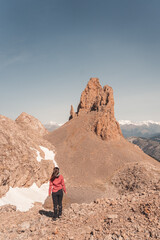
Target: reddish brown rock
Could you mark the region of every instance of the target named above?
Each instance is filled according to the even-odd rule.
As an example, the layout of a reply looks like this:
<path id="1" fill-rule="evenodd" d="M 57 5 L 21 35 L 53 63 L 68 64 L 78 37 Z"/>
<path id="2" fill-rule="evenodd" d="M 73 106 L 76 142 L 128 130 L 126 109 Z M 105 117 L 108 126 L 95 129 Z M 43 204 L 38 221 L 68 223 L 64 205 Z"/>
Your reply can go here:
<path id="1" fill-rule="evenodd" d="M 38 119 L 24 112 L 22 113 L 21 113 L 19 117 L 15 120 L 18 125 L 23 129 L 26 130 L 30 130 L 34 131 L 38 134 L 43 136 L 44 135 L 48 133 L 48 131 L 46 129 Z"/>
<path id="2" fill-rule="evenodd" d="M 41 134 L 45 134 L 45 129 L 38 120 L 31 116 L 26 114 L 22 114 L 16 121 L 10 119 L 4 116 L 0 115 L 0 178 L 0 197 L 4 195 L 8 191 L 9 187 L 26 187 L 30 186 L 35 182 L 39 186 L 44 183 L 48 181 L 54 165 L 52 160 L 44 160 L 44 153 L 39 146 L 44 146 L 50 150 L 54 150 L 54 148 L 49 142 L 45 140 Z M 37 159 L 37 151 L 39 151 L 42 161 L 38 162 Z M 38 126 L 36 128 L 36 122 Z"/>
<path id="3" fill-rule="evenodd" d="M 79 115 L 82 111 L 88 112 L 93 111 L 98 111 L 99 109 L 101 99 L 102 95 L 102 88 L 99 82 L 99 79 L 97 78 L 91 78 L 86 87 L 84 91 L 82 92 L 79 105 L 77 111 Z"/>
<path id="4" fill-rule="evenodd" d="M 82 114 L 83 113 L 89 114 L 91 112 L 97 112 L 97 114 L 94 122 L 92 128 L 93 131 L 104 140 L 110 140 L 122 137 L 122 135 L 119 124 L 116 120 L 114 116 L 114 103 L 113 90 L 110 86 L 106 85 L 102 88 L 102 87 L 99 82 L 99 78 L 91 78 L 88 83 L 84 91 L 82 92 L 79 105 L 78 106 L 77 112 L 78 116 Z M 75 115 L 72 105 L 71 107 L 71 111 L 70 113 L 71 115 L 70 119 L 74 117 Z"/>
<path id="5" fill-rule="evenodd" d="M 62 217 L 53 222 L 52 220 L 53 212 L 43 208 L 41 204 L 35 204 L 33 208 L 26 212 L 15 211 L 14 206 L 8 206 L 0 207 L 0 217 L 3 221 L 0 221 L 0 239 L 27 239 L 31 240 L 33 239 L 37 240 L 39 239 L 44 240 L 48 239 L 63 240 L 75 239 L 78 240 L 91 239 L 89 240 L 98 239 L 111 240 L 115 239 L 122 240 L 131 239 L 129 240 L 142 239 L 151 239 L 155 240 L 160 239 L 159 222 L 160 211 L 159 208 L 159 201 L 160 195 L 159 190 L 154 189 L 154 184 L 148 188 L 146 184 L 145 192 L 141 192 L 137 193 L 136 191 L 130 192 L 124 195 L 119 195 L 114 199 L 102 198 L 88 204 L 73 204 L 67 209 L 63 209 Z"/>
<path id="6" fill-rule="evenodd" d="M 82 111 L 89 112 L 93 111 L 102 112 L 107 112 L 108 109 L 110 109 L 113 118 L 114 114 L 114 103 L 113 92 L 112 88 L 107 85 L 102 88 L 102 87 L 99 82 L 99 79 L 97 78 L 90 78 L 90 79 L 85 89 L 82 93 L 81 96 L 80 101 L 77 112 L 78 112 L 79 115 Z"/>
<path id="7" fill-rule="evenodd" d="M 144 164 L 151 163 L 157 167 L 158 163 L 145 154 L 139 149 L 135 145 L 131 144 L 122 136 L 120 128 L 114 116 L 114 101 L 112 88 L 106 85 L 106 86 L 102 88 L 97 78 L 91 78 L 81 96 L 80 102 L 76 116 L 62 126 L 46 136 L 46 139 L 50 141 L 56 148 L 56 159 L 63 175 L 66 180 L 67 196 L 76 202 L 80 203 L 92 201 L 97 195 L 97 197 L 104 196 L 104 194 L 114 194 L 114 190 L 110 188 L 110 180 L 119 169 L 123 169 L 126 165 L 135 164 L 136 162 L 140 162 Z"/>
<path id="8" fill-rule="evenodd" d="M 160 169 L 159 163 L 145 154 L 138 148 L 124 139 L 121 135 L 118 125 L 114 117 L 114 107 L 113 92 L 111 88 L 106 86 L 102 89 L 97 79 L 91 79 L 87 86 L 88 95 L 84 94 L 78 110 L 78 115 L 58 129 L 45 137 L 56 147 L 56 160 L 65 179 L 67 190 L 67 199 L 64 198 L 63 206 L 68 205 L 68 201 L 74 203 L 67 209 L 63 209 L 63 216 L 55 222 L 52 221 L 52 212 L 42 208 L 47 206 L 50 207 L 51 201 L 51 197 L 47 199 L 44 205 L 37 204 L 27 212 L 15 211 L 14 206 L 5 206 L 0 209 L 0 218 L 4 220 L 0 222 L 0 239 L 65 239 L 75 239 L 79 240 L 86 239 L 129 239 L 133 240 L 138 239 L 160 239 L 159 229 Z M 36 157 L 36 152 L 32 150 L 33 148 L 41 151 L 39 146 L 43 145 L 51 150 L 54 147 L 31 128 L 28 122 L 25 128 L 20 120 L 20 125 L 16 122 L 0 115 L 0 189 L 7 191 L 5 188 L 11 186 L 30 186 L 33 182 L 40 183 L 47 181 L 47 176 L 51 176 L 49 172 L 53 164 L 49 167 L 47 163 L 37 162 Z M 42 158 L 44 154 L 40 151 Z M 101 92 L 98 96 L 96 92 Z M 81 205 L 76 203 L 81 201 Z M 90 202 L 96 198 L 96 201 Z"/>
<path id="9" fill-rule="evenodd" d="M 70 115 L 69 120 L 73 119 L 76 115 L 76 114 L 72 105 L 71 106 Z"/>

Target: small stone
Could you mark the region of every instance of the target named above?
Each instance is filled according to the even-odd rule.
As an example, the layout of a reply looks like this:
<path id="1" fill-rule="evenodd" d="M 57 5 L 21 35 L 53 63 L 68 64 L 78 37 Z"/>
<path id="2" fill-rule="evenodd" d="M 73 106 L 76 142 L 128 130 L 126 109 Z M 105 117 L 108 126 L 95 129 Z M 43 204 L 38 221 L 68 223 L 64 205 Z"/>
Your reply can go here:
<path id="1" fill-rule="evenodd" d="M 111 234 L 107 234 L 109 235 L 105 236 L 104 240 L 112 240 L 112 235 Z"/>
<path id="2" fill-rule="evenodd" d="M 106 217 L 109 219 L 117 219 L 118 217 L 118 215 L 116 214 L 108 214 Z"/>
<path id="3" fill-rule="evenodd" d="M 123 237 L 121 236 L 120 235 L 118 240 L 123 240 Z"/>
<path id="4" fill-rule="evenodd" d="M 74 240 L 74 237 L 73 236 L 69 236 L 69 240 Z"/>
<path id="5" fill-rule="evenodd" d="M 94 240 L 94 239 L 93 235 L 92 235 L 89 240 Z"/>
<path id="6" fill-rule="evenodd" d="M 53 234 L 55 235 L 59 233 L 57 232 L 59 232 L 57 227 L 56 227 L 53 229 Z"/>
<path id="7" fill-rule="evenodd" d="M 23 222 L 20 226 L 21 230 L 24 231 L 30 228 L 30 222 L 26 221 L 27 222 Z"/>

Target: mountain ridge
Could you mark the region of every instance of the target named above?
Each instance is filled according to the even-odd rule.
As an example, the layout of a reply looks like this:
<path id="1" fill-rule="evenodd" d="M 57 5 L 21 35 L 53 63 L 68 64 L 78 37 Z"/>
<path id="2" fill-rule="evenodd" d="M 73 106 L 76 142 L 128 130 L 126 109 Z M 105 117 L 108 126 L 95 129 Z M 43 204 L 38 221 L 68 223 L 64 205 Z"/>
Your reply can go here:
<path id="1" fill-rule="evenodd" d="M 151 120 L 139 121 L 133 122 L 135 121 L 125 120 L 119 120 L 120 127 L 124 136 L 127 137 L 135 136 L 140 137 L 151 137 L 155 135 L 160 133 L 160 122 L 153 121 Z M 50 121 L 49 123 L 44 124 L 44 125 L 49 132 L 51 132 L 56 129 L 63 125 L 64 124 L 59 124 L 55 122 Z"/>
<path id="2" fill-rule="evenodd" d="M 160 122 L 155 121 L 151 120 L 138 121 L 124 120 L 118 120 L 119 124 L 122 125 L 126 125 L 124 124 L 130 125 L 134 125 L 138 126 L 145 125 L 150 126 L 148 125 L 153 124 L 160 125 Z"/>
<path id="3" fill-rule="evenodd" d="M 39 186 L 47 182 L 49 177 L 48 174 L 51 173 L 52 169 L 54 165 L 52 158 L 51 161 L 44 161 L 45 157 L 45 153 L 41 148 L 41 146 L 53 151 L 55 150 L 53 146 L 47 141 L 43 138 L 48 132 L 44 127 L 39 120 L 26 113 L 22 113 L 15 121 L 8 118 L 4 116 L 0 115 L 0 166 L 1 170 L 0 181 L 0 198 L 8 191 L 10 187 L 27 187 L 31 186 L 35 182 Z"/>
<path id="4" fill-rule="evenodd" d="M 152 239 L 158 239 L 159 235 L 158 228 L 159 224 L 158 217 L 158 212 L 160 192 L 160 166 L 158 162 L 144 153 L 139 147 L 129 142 L 123 137 L 118 123 L 114 116 L 114 102 L 112 89 L 108 86 L 102 88 L 99 84 L 99 80 L 96 78 L 90 80 L 81 97 L 80 104 L 76 113 L 71 106 L 71 111 L 70 120 L 49 134 L 37 119 L 27 114 L 22 114 L 18 122 L 9 119 L 0 115 L 0 165 L 2 172 L 0 176 L 0 194 L 3 195 L 7 192 L 9 187 L 20 187 L 24 186 L 28 190 L 30 185 L 33 190 L 44 183 L 47 184 L 53 168 L 57 162 L 64 177 L 67 190 L 67 194 L 64 198 L 63 207 L 63 216 L 55 222 L 51 221 L 53 206 L 51 196 L 46 199 L 44 204 L 31 202 L 31 210 L 24 212 L 16 211 L 16 207 L 10 204 L 0 207 L 0 216 L 3 220 L 0 224 L 0 238 L 5 239 L 62 239 L 75 239 L 79 240 L 90 239 L 104 239 L 108 240 L 115 239 L 123 240 L 128 239 L 149 239 L 152 235 Z M 49 151 L 56 153 L 55 158 L 51 160 L 50 154 L 46 159 Z M 25 200 L 25 205 L 30 200 L 28 194 Z M 47 196 L 48 189 L 42 196 Z M 17 200 L 21 197 L 18 191 Z M 38 193 L 32 190 L 33 195 Z M 43 150 L 47 149 L 47 153 Z"/>
<path id="5" fill-rule="evenodd" d="M 103 88 L 99 86 L 99 80 L 94 79 L 93 81 L 90 79 L 85 89 L 82 93 L 77 113 L 71 106 L 71 115 L 70 120 L 60 127 L 46 136 L 46 139 L 55 146 L 57 154 L 56 155 L 56 159 L 60 167 L 65 169 L 64 174 L 69 187 L 70 194 L 75 197 L 75 201 L 87 201 L 87 197 L 85 193 L 85 188 L 87 185 L 88 197 L 99 189 L 99 195 L 106 193 L 106 186 L 109 187 L 110 181 L 117 172 L 132 163 L 136 164 L 142 162 L 144 165 L 151 164 L 158 166 L 158 162 L 147 155 L 137 146 L 130 143 L 124 138 L 121 132 L 119 132 L 119 126 L 114 116 L 114 100 L 112 95 L 113 102 L 107 106 L 106 103 L 108 103 L 107 94 L 103 97 Z M 100 119 L 100 134 L 95 131 Z M 73 195 L 76 187 L 80 188 L 79 193 L 76 192 L 76 196 Z M 104 131 L 104 137 L 106 132 L 107 134 L 108 138 L 103 137 L 101 130 Z M 91 92 L 88 97 L 88 91 L 92 91 Z M 89 100 L 91 94 L 91 105 Z M 101 99 L 104 99 L 101 106 Z M 113 120 L 114 124 L 110 124 Z M 93 91 L 91 90 L 93 85 Z M 101 121 L 103 117 L 104 121 Z M 83 172 L 83 178 L 81 177 Z"/>

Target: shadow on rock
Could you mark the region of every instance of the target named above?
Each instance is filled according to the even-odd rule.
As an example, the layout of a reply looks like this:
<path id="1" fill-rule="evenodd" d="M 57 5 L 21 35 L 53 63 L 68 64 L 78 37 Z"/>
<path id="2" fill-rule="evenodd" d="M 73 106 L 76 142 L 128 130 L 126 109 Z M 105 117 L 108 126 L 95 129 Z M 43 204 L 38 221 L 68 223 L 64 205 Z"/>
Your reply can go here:
<path id="1" fill-rule="evenodd" d="M 51 211 L 40 210 L 39 213 L 39 214 L 44 215 L 48 217 L 51 217 L 52 219 L 53 215 L 53 212 Z"/>

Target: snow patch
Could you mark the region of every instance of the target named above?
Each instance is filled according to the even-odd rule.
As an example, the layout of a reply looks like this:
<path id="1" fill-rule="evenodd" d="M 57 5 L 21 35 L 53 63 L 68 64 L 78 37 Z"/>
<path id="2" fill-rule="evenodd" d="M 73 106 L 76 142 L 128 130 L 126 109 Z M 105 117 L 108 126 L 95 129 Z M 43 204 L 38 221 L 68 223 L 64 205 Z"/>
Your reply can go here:
<path id="1" fill-rule="evenodd" d="M 31 208 L 32 208 L 35 202 L 45 203 L 44 202 L 48 194 L 49 184 L 50 183 L 46 183 L 42 185 L 41 186 L 39 189 L 35 182 L 34 184 L 28 188 L 17 188 L 19 187 L 14 188 L 10 187 L 9 191 L 7 192 L 5 196 L 0 199 L 0 206 L 7 204 L 15 205 L 17 210 L 19 210 L 23 212 L 27 211 Z"/>
<path id="2" fill-rule="evenodd" d="M 65 124 L 63 123 L 58 123 L 51 121 L 48 123 L 44 124 L 44 127 L 50 132 L 51 132 L 57 129 L 63 125 Z"/>
<path id="3" fill-rule="evenodd" d="M 29 149 L 36 151 L 37 155 L 37 161 L 40 162 L 41 162 L 42 158 L 43 159 L 40 155 L 40 153 L 37 149 L 31 148 Z"/>
<path id="4" fill-rule="evenodd" d="M 160 125 L 160 122 L 156 122 L 151 120 L 143 121 L 135 121 L 135 122 L 128 120 L 120 120 L 118 121 L 120 125 L 129 125 L 142 126 L 143 125 L 150 126 L 151 124 Z"/>
<path id="5" fill-rule="evenodd" d="M 134 123 L 129 120 L 120 120 L 118 121 L 120 125 L 129 125 Z"/>
<path id="6" fill-rule="evenodd" d="M 57 166 L 58 168 L 58 165 L 54 158 L 55 158 L 55 153 L 47 148 L 46 148 L 42 146 L 40 146 L 41 150 L 44 152 L 45 156 L 45 160 L 52 160 L 56 168 Z"/>
<path id="7" fill-rule="evenodd" d="M 2 206 L 8 204 L 15 205 L 17 209 L 23 212 L 27 211 L 31 208 L 32 208 L 35 202 L 45 203 L 44 202 L 46 198 L 47 198 L 49 186 L 49 183 L 46 183 L 42 185 L 41 186 L 39 189 L 35 182 L 33 185 L 28 188 L 22 188 L 16 187 L 14 188 L 10 187 L 8 192 L 7 192 L 5 196 L 0 199 L 0 206 Z M 36 151 L 37 155 L 37 161 L 40 162 L 41 162 L 41 160 L 52 160 L 56 168 L 58 165 L 54 158 L 55 158 L 55 153 L 47 148 L 42 146 L 39 146 L 42 151 L 44 152 L 45 156 L 45 158 L 44 159 L 40 156 L 40 152 L 36 149 L 34 148 L 30 148 L 35 151 Z"/>
<path id="8" fill-rule="evenodd" d="M 53 121 L 49 121 L 51 122 L 44 124 L 47 125 L 53 126 L 53 125 L 57 126 L 61 126 L 65 123 L 58 123 Z"/>
<path id="9" fill-rule="evenodd" d="M 52 160 L 56 168 L 57 166 L 58 168 L 58 165 L 54 158 L 55 158 L 55 153 L 51 150 L 48 149 L 48 148 L 41 146 L 39 146 L 42 151 L 44 152 L 45 156 L 45 158 L 43 159 L 40 155 L 40 153 L 37 149 L 33 148 L 29 148 L 32 150 L 36 151 L 37 155 L 37 161 L 40 162 L 41 162 L 41 160 Z"/>

